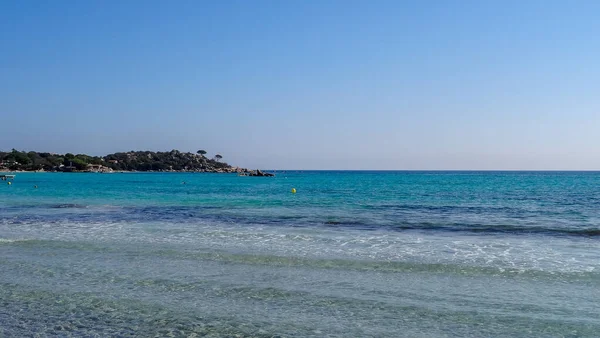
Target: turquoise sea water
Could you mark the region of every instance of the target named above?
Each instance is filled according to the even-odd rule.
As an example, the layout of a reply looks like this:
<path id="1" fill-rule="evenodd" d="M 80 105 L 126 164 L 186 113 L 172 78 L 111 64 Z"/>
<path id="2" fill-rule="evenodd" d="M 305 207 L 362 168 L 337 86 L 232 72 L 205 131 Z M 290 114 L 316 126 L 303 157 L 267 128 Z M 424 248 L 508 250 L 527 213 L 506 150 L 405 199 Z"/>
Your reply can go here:
<path id="1" fill-rule="evenodd" d="M 11 186 L 0 182 L 0 337 L 55 336 L 365 337 L 600 337 L 600 172 L 279 172 L 276 178 L 241 177 L 225 174 L 141 173 L 81 174 L 19 173 Z"/>

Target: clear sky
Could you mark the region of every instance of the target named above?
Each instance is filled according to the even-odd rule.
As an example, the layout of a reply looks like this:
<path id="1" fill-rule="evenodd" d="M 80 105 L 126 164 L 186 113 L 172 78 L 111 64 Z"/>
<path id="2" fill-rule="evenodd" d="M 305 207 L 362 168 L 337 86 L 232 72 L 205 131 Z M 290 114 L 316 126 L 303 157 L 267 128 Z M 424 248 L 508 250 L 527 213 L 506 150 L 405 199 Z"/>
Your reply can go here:
<path id="1" fill-rule="evenodd" d="M 0 149 L 101 154 L 132 150 L 170 150 L 219 152 L 231 164 L 256 168 L 299 169 L 600 169 L 600 1 L 351 1 L 277 1 L 148 1 L 26 1 L 0 0 Z"/>

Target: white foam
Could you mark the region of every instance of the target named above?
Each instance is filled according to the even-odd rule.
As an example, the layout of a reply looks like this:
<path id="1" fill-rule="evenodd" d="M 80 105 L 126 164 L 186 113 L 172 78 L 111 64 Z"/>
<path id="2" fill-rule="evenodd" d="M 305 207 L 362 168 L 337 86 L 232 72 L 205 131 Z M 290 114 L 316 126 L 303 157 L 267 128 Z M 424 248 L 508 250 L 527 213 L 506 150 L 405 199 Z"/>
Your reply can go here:
<path id="1" fill-rule="evenodd" d="M 200 222 L 196 224 L 161 222 L 101 222 L 83 223 L 73 222 L 39 223 L 35 222 L 25 224 L 0 224 L 0 233 L 11 238 L 32 238 L 44 240 L 90 241 L 124 243 L 188 245 L 193 248 L 258 254 L 325 259 L 371 260 L 386 262 L 406 262 L 430 264 L 452 264 L 518 270 L 536 270 L 554 272 L 587 272 L 600 270 L 600 242 L 591 238 L 556 237 L 528 235 L 488 235 L 378 231 L 368 231 L 311 227 L 300 228 L 294 227 L 254 225 L 241 225 L 226 223 Z M 0 239 L 0 243 L 11 243 L 16 239 Z"/>
<path id="2" fill-rule="evenodd" d="M 29 241 L 29 239 L 14 239 L 0 238 L 0 244 L 3 243 L 7 243 L 24 242 Z"/>

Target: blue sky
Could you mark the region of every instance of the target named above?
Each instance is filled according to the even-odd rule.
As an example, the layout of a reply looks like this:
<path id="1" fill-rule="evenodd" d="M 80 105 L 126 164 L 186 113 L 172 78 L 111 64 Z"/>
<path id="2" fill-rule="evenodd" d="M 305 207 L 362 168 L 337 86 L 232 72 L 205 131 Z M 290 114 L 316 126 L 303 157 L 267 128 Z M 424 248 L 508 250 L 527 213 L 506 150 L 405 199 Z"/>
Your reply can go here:
<path id="1" fill-rule="evenodd" d="M 250 167 L 288 169 L 600 169 L 600 2 L 596 1 L 138 1 L 0 1 L 0 150 L 12 149 L 99 154 L 131 150 L 208 150 L 210 155 L 219 151 L 230 164 Z"/>

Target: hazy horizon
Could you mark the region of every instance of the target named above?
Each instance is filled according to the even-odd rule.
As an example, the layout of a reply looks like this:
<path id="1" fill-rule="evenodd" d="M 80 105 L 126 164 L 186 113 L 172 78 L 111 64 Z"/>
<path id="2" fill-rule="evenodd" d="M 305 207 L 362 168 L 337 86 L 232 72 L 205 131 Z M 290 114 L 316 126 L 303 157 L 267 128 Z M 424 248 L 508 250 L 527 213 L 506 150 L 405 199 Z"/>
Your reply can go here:
<path id="1" fill-rule="evenodd" d="M 569 3 L 557 1 L 458 2 L 334 1 L 175 2 L 145 1 L 110 2 L 90 1 L 50 3 L 34 2 L 0 2 L 0 149 L 99 155 L 130 150 L 179 151 L 220 153 L 228 164 L 242 167 L 298 170 L 600 170 L 600 100 L 596 97 L 600 86 L 600 46 L 596 43 L 600 30 L 600 3 L 592 1 Z"/>

